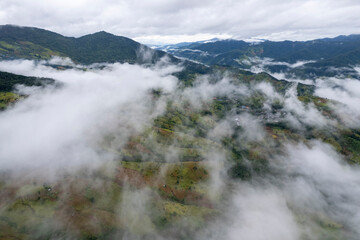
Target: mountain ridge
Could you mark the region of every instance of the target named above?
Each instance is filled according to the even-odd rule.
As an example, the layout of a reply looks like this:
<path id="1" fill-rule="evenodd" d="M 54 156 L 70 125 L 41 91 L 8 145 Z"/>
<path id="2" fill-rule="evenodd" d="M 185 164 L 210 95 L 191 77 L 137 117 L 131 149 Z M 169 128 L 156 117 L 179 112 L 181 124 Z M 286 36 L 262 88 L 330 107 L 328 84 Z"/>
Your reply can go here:
<path id="1" fill-rule="evenodd" d="M 92 34 L 88 34 L 77 38 L 64 36 L 54 32 L 38 28 L 30 27 L 24 27 L 9 25 L 2 25 L 0 28 L 0 59 L 7 59 L 21 58 L 32 59 L 48 59 L 54 56 L 70 57 L 74 61 L 83 64 L 90 64 L 98 62 L 118 62 L 141 63 L 147 62 L 139 56 L 139 52 L 140 48 L 146 51 L 150 51 L 152 54 L 151 62 L 155 62 L 166 55 L 173 61 L 177 61 L 172 56 L 162 51 L 154 50 L 129 38 L 108 33 L 104 31 L 100 31 Z M 36 49 L 41 49 L 40 54 L 36 51 Z M 47 51 L 48 54 L 42 53 Z"/>
<path id="2" fill-rule="evenodd" d="M 289 75 L 294 75 L 303 79 L 316 77 L 329 76 L 335 76 L 340 74 L 358 78 L 356 71 L 352 68 L 360 63 L 360 56 L 358 53 L 360 50 L 360 35 L 354 34 L 346 36 L 342 35 L 332 38 L 325 38 L 306 41 L 292 41 L 288 40 L 282 41 L 268 41 L 259 42 L 255 44 L 241 40 L 229 39 L 213 42 L 200 44 L 196 43 L 181 47 L 167 49 L 166 46 L 162 49 L 176 56 L 193 60 L 208 65 L 217 65 L 238 67 L 248 69 L 254 66 L 259 66 L 259 60 L 267 59 L 272 61 L 271 66 L 265 66 L 265 71 L 272 72 L 275 68 L 276 72 L 284 72 Z M 294 64 L 301 61 L 313 61 L 296 67 L 290 68 L 285 64 Z M 274 65 L 280 65 L 276 69 Z M 259 58 L 255 61 L 252 59 Z"/>

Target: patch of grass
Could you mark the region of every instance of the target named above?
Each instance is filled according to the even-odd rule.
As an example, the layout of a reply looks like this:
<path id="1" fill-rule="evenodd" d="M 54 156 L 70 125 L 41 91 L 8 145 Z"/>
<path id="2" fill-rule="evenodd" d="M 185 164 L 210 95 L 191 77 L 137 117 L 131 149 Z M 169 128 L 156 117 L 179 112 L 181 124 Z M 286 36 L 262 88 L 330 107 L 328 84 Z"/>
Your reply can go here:
<path id="1" fill-rule="evenodd" d="M 4 109 L 11 104 L 12 104 L 21 99 L 21 96 L 12 92 L 0 92 L 0 110 L 3 109 Z"/>
<path id="2" fill-rule="evenodd" d="M 191 216 L 195 217 L 200 218 L 204 217 L 206 215 L 211 214 L 215 211 L 209 208 L 201 207 L 191 205 L 187 205 L 179 203 L 169 201 L 165 201 L 164 206 L 163 205 L 165 212 L 166 216 L 177 217 Z"/>
<path id="3" fill-rule="evenodd" d="M 206 181 L 209 178 L 208 171 L 205 163 L 191 162 L 186 162 L 178 164 L 173 164 L 169 165 L 166 175 L 166 184 L 173 188 L 196 191 L 200 190 L 198 183 Z"/>
<path id="4" fill-rule="evenodd" d="M 4 41 L 0 41 L 0 46 L 2 50 L 2 54 L 11 58 L 13 57 L 29 59 L 49 59 L 53 57 L 54 56 L 60 56 L 64 57 L 65 55 L 59 52 L 54 51 L 42 46 L 33 43 L 28 41 L 21 41 L 10 43 Z"/>

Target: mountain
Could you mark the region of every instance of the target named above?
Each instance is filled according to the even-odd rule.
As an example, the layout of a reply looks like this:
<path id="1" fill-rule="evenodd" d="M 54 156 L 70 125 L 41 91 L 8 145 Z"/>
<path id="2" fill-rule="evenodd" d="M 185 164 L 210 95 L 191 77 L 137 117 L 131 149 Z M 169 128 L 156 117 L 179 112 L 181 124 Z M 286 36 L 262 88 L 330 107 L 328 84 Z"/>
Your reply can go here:
<path id="1" fill-rule="evenodd" d="M 340 69 L 343 74 L 358 75 L 351 68 L 356 65 L 360 64 L 360 35 L 351 35 L 349 36 L 341 36 L 334 38 L 328 38 L 309 41 L 283 41 L 279 42 L 267 41 L 256 43 L 251 43 L 239 40 L 225 40 L 200 44 L 194 44 L 168 50 L 168 52 L 176 56 L 191 59 L 209 65 L 219 65 L 234 66 L 244 68 L 250 68 L 259 64 L 266 65 L 266 70 L 278 72 L 283 71 L 307 78 L 313 75 L 318 76 L 332 76 L 338 74 L 339 71 L 333 68 L 350 68 L 348 69 Z M 289 66 L 301 61 L 305 61 L 304 64 Z M 264 64 L 263 59 L 267 59 L 272 61 Z"/>
<path id="2" fill-rule="evenodd" d="M 16 86 L 18 85 L 29 86 L 33 86 L 40 87 L 52 84 L 56 84 L 59 85 L 59 83 L 55 82 L 55 80 L 47 78 L 30 77 L 9 73 L 0 71 L 0 110 L 3 110 L 10 105 L 17 102 L 22 97 L 24 97 L 16 93 Z"/>
<path id="3" fill-rule="evenodd" d="M 175 74 L 180 80 L 185 81 L 190 84 L 194 78 L 194 74 L 200 73 L 203 74 L 209 71 L 206 66 L 186 60 L 180 60 L 172 55 L 160 50 L 155 50 L 148 47 L 128 38 L 111 34 L 103 31 L 83 36 L 78 38 L 70 37 L 66 37 L 54 32 L 32 27 L 22 27 L 10 25 L 0 26 L 0 60 L 24 59 L 41 60 L 46 60 L 55 56 L 64 57 L 68 57 L 76 63 L 88 65 L 90 64 L 103 62 L 112 63 L 117 62 L 135 64 L 152 64 L 158 61 L 165 55 L 169 61 L 174 64 L 182 64 L 183 70 Z"/>
<path id="4" fill-rule="evenodd" d="M 154 50 L 128 38 L 111 34 L 103 31 L 83 36 L 78 38 L 68 37 L 46 30 L 32 27 L 21 27 L 10 25 L 0 26 L 0 59 L 13 59 L 17 58 L 34 59 L 48 59 L 53 56 L 70 57 L 75 63 L 90 64 L 100 62 L 117 62 L 140 63 L 155 62 L 166 55 L 173 61 L 178 61 L 177 59 L 162 51 Z"/>
<path id="5" fill-rule="evenodd" d="M 0 71 L 0 80 L 1 78 L 0 85 L 0 92 L 14 91 L 15 86 L 19 84 L 27 86 L 44 86 L 48 84 L 52 84 L 56 82 L 52 79 L 47 78 L 29 77 L 21 75 L 14 74 Z"/>
<path id="6" fill-rule="evenodd" d="M 283 61 L 291 63 L 304 60 L 320 60 L 333 58 L 345 53 L 347 54 L 354 51 L 358 51 L 360 48 L 360 35 L 351 35 L 349 36 L 341 36 L 334 38 L 319 39 L 310 41 L 283 41 L 279 42 L 267 41 L 256 43 L 251 43 L 240 40 L 234 40 L 232 39 L 200 44 L 195 44 L 180 48 L 176 54 L 180 56 L 188 51 L 200 51 L 206 54 L 214 56 L 222 56 L 225 58 L 233 53 L 237 53 L 240 58 L 240 54 L 249 57 L 266 57 L 274 59 L 276 61 Z M 353 64 L 360 63 L 360 59 L 352 60 L 354 61 L 347 62 Z M 342 62 L 337 64 L 342 65 Z"/>

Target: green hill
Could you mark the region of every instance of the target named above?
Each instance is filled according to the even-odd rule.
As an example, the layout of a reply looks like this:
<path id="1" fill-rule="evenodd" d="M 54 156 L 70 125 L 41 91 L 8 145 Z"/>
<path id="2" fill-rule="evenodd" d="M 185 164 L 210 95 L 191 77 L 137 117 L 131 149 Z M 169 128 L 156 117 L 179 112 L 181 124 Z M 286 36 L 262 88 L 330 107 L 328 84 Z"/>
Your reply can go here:
<path id="1" fill-rule="evenodd" d="M 21 96 L 14 91 L 17 85 L 34 86 L 44 86 L 49 84 L 53 84 L 56 82 L 52 79 L 46 78 L 30 77 L 3 72 L 0 71 L 0 110 L 4 109 L 10 105 L 18 101 L 22 96 Z"/>
<path id="2" fill-rule="evenodd" d="M 54 56 L 68 57 L 77 63 L 86 64 L 90 64 L 100 62 L 116 62 L 143 63 L 154 62 L 166 55 L 173 61 L 180 61 L 164 52 L 152 49 L 128 38 L 111 34 L 103 31 L 83 36 L 79 38 L 68 37 L 49 31 L 37 28 L 29 27 L 21 27 L 9 25 L 0 26 L 0 59 L 14 59 L 18 58 L 33 59 L 48 59 Z M 149 56 L 143 57 L 144 52 Z"/>

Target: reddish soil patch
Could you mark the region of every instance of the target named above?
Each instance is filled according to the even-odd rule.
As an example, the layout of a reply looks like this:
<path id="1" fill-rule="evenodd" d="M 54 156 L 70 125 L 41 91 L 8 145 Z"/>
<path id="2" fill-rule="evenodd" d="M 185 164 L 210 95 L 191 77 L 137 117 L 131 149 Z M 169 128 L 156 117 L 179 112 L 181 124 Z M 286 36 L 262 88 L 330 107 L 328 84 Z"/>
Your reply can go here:
<path id="1" fill-rule="evenodd" d="M 173 132 L 169 131 L 166 130 L 162 128 L 154 127 L 155 130 L 162 135 L 166 137 L 169 137 L 173 135 Z"/>
<path id="2" fill-rule="evenodd" d="M 210 201 L 203 195 L 197 192 L 189 190 L 182 190 L 174 189 L 166 185 L 159 185 L 158 187 L 160 191 L 161 191 L 165 193 L 167 197 L 172 196 L 179 201 L 188 204 L 193 204 L 209 208 L 212 208 L 212 205 Z"/>
<path id="3" fill-rule="evenodd" d="M 120 167 L 119 167 L 115 178 L 115 182 L 122 186 L 126 184 L 130 184 L 132 186 L 139 188 L 144 187 L 147 185 L 144 176 L 140 173 L 134 170 L 126 168 Z"/>
<path id="4" fill-rule="evenodd" d="M 1 207 L 7 203 L 11 201 L 16 197 L 16 193 L 18 189 L 19 188 L 13 187 L 8 187 L 10 188 L 6 188 L 0 191 L 0 207 Z"/>
<path id="5" fill-rule="evenodd" d="M 147 148 L 141 144 L 140 143 L 132 142 L 128 142 L 125 148 L 132 151 L 139 151 L 139 152 L 151 154 L 151 151 Z"/>
<path id="6" fill-rule="evenodd" d="M 148 177 L 144 176 L 140 173 L 138 171 L 122 167 L 119 167 L 116 175 L 115 182 L 121 186 L 128 184 L 133 187 L 140 188 L 147 186 L 157 188 L 160 192 L 162 196 L 167 199 L 169 198 L 173 198 L 180 202 L 188 204 L 192 204 L 209 208 L 212 208 L 212 205 L 209 199 L 207 199 L 204 195 L 194 191 L 181 189 L 175 189 L 165 184 L 165 182 L 154 177 Z"/>

